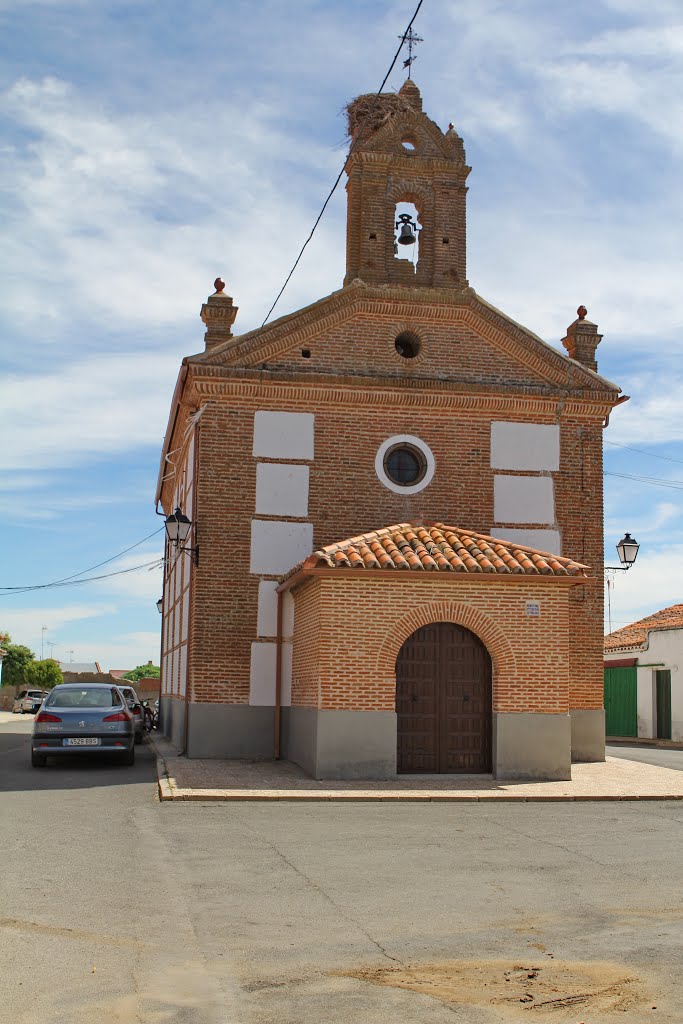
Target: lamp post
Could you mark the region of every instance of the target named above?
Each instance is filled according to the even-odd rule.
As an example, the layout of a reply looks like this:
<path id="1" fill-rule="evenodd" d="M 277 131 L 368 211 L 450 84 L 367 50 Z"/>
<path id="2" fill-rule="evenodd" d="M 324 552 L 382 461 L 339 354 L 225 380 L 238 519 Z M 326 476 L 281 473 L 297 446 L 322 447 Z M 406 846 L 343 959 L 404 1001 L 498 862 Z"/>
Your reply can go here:
<path id="1" fill-rule="evenodd" d="M 190 519 L 184 515 L 180 507 L 176 507 L 175 511 L 165 519 L 165 528 L 169 542 L 174 546 L 177 551 L 184 551 L 190 553 L 194 564 L 198 566 L 199 558 L 199 549 L 198 545 L 187 547 L 183 546 L 189 535 L 192 528 L 192 523 Z"/>
<path id="2" fill-rule="evenodd" d="M 41 661 L 44 660 L 44 652 L 45 634 L 48 630 L 48 626 L 41 626 Z"/>
<path id="3" fill-rule="evenodd" d="M 604 569 L 608 600 L 608 618 L 609 632 L 612 633 L 611 604 L 611 590 L 614 584 L 614 573 L 617 571 L 627 571 L 635 563 L 640 546 L 636 540 L 627 532 L 616 546 L 617 553 L 621 564 L 618 566 L 605 566 Z"/>

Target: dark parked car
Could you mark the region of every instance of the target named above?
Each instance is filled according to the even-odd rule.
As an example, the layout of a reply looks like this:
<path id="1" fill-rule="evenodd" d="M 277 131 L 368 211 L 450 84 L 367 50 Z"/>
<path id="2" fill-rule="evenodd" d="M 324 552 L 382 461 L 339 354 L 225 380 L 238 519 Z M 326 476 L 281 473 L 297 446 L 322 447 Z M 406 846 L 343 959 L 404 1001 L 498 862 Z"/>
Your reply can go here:
<path id="1" fill-rule="evenodd" d="M 87 752 L 119 756 L 125 765 L 133 765 L 135 760 L 134 737 L 135 732 L 134 717 L 118 687 L 109 684 L 60 684 L 54 687 L 34 721 L 31 758 L 33 767 L 44 767 L 48 757 Z"/>
<path id="2" fill-rule="evenodd" d="M 31 689 L 29 690 L 23 690 L 15 697 L 12 709 L 13 713 L 19 713 L 23 714 L 28 713 L 34 714 L 38 711 L 48 691 L 42 691 L 38 689 Z"/>

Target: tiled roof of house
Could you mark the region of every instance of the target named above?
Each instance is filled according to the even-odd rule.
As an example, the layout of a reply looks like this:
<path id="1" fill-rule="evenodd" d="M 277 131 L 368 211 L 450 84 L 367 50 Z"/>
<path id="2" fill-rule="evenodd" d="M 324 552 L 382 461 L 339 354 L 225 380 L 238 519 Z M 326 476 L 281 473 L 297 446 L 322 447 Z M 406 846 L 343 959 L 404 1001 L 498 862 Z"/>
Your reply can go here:
<path id="1" fill-rule="evenodd" d="M 102 670 L 98 662 L 84 663 L 66 662 L 60 661 L 59 664 L 63 672 L 76 673 L 101 674 Z"/>
<path id="2" fill-rule="evenodd" d="M 604 641 L 604 647 L 605 651 L 628 649 L 641 646 L 646 642 L 648 632 L 655 630 L 683 628 L 683 604 L 676 604 L 628 625 L 605 636 Z"/>
<path id="3" fill-rule="evenodd" d="M 315 552 L 303 565 L 309 567 L 388 569 L 474 573 L 587 577 L 589 567 L 569 559 L 504 540 L 442 524 L 419 524 L 403 523 L 361 535 L 323 548 Z"/>

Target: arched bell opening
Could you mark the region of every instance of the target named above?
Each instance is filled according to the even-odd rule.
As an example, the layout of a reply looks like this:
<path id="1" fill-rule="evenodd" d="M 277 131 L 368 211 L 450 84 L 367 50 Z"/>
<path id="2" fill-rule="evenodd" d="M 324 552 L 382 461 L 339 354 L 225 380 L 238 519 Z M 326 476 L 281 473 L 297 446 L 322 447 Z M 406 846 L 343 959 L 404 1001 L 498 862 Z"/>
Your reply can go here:
<path id="1" fill-rule="evenodd" d="M 413 202 L 397 202 L 394 213 L 394 257 L 398 260 L 411 262 L 416 268 L 419 260 L 419 243 L 421 228 L 420 215 L 417 207 Z"/>
<path id="2" fill-rule="evenodd" d="M 430 774 L 476 774 L 492 772 L 492 664 L 488 650 L 476 634 L 452 622 L 436 622 L 419 628 L 405 641 L 398 654 L 396 665 L 397 771 L 401 773 Z"/>

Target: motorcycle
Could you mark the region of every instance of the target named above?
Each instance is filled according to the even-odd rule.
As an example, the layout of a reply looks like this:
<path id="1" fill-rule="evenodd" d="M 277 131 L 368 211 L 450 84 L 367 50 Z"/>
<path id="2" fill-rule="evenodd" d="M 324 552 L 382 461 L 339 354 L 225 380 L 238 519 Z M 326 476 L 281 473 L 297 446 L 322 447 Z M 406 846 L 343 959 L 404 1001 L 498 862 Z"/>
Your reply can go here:
<path id="1" fill-rule="evenodd" d="M 154 708 L 151 707 L 149 700 L 143 700 L 142 703 L 144 718 L 144 728 L 146 732 L 150 732 L 154 729 L 158 729 L 159 719 L 159 700 L 155 701 Z"/>

